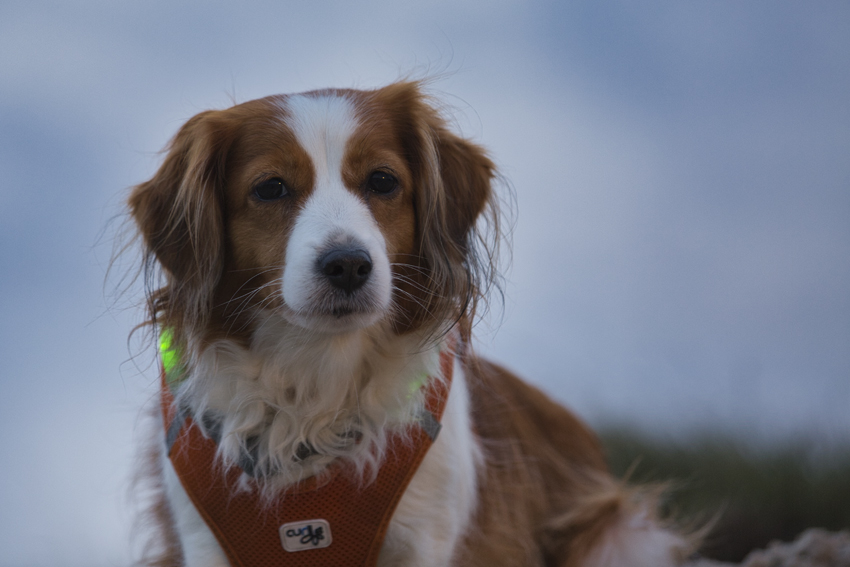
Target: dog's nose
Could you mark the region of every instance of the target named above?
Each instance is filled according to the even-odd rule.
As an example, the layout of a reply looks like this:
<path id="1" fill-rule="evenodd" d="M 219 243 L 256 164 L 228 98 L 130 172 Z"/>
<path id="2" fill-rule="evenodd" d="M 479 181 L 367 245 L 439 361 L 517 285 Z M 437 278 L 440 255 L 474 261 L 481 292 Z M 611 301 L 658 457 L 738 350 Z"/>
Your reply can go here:
<path id="1" fill-rule="evenodd" d="M 319 259 L 319 269 L 332 285 L 350 294 L 359 288 L 366 282 L 372 269 L 371 258 L 367 251 L 359 248 L 337 248 L 331 250 Z"/>

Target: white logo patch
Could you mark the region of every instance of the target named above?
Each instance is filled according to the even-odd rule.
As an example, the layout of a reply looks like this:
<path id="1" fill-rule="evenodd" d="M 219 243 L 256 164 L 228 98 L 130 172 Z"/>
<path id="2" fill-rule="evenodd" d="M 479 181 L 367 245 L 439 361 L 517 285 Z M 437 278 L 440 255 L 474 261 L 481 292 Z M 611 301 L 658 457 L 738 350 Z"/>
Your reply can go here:
<path id="1" fill-rule="evenodd" d="M 287 552 L 291 552 L 324 548 L 330 546 L 332 542 L 331 532 L 329 524 L 326 520 L 320 519 L 302 521 L 287 523 L 281 526 L 279 530 L 281 541 L 284 548 Z"/>

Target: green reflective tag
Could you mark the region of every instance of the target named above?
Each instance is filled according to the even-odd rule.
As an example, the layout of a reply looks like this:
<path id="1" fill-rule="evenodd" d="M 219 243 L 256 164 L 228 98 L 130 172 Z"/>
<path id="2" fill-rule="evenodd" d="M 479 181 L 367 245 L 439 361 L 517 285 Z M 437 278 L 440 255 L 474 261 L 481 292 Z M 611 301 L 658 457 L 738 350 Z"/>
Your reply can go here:
<path id="1" fill-rule="evenodd" d="M 410 383 L 409 388 L 409 392 L 408 397 L 412 397 L 426 385 L 428 380 L 428 375 L 423 373 L 423 374 L 416 378 Z"/>
<path id="2" fill-rule="evenodd" d="M 183 377 L 182 357 L 179 347 L 175 344 L 172 330 L 169 328 L 164 328 L 160 333 L 159 348 L 160 356 L 166 379 L 167 384 L 172 387 L 178 383 Z"/>

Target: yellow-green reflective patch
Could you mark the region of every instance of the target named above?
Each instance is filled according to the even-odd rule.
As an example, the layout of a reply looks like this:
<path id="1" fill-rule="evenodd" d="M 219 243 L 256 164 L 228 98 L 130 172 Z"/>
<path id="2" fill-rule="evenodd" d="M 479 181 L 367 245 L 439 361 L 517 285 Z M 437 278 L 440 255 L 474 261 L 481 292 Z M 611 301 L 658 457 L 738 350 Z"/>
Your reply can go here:
<path id="1" fill-rule="evenodd" d="M 409 386 L 409 397 L 412 397 L 414 395 L 425 386 L 428 380 L 428 374 L 422 374 L 411 382 Z"/>
<path id="2" fill-rule="evenodd" d="M 175 344 L 172 330 L 168 328 L 164 328 L 160 333 L 159 349 L 161 361 L 166 377 L 166 381 L 169 386 L 173 386 L 182 379 L 183 372 L 182 363 L 182 356 L 179 347 Z"/>

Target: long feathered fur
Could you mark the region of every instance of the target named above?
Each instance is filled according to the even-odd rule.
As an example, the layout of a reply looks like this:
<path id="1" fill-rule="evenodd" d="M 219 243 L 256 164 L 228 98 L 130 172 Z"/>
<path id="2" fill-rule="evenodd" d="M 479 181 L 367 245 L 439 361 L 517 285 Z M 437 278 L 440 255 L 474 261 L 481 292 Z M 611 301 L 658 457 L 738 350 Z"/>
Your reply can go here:
<path id="1" fill-rule="evenodd" d="M 170 143 L 165 160 L 152 179 L 134 188 L 128 204 L 142 238 L 149 325 L 155 331 L 168 328 L 181 355 L 184 375 L 175 398 L 218 443 L 219 462 L 225 470 L 251 460 L 254 478 L 245 477 L 244 489 L 259 489 L 268 502 L 285 486 L 324 472 L 338 459 L 353 464 L 363 483 L 371 481 L 384 457 L 389 435 L 403 434 L 423 404 L 416 386 L 425 375 L 439 380 L 438 353 L 449 330 L 460 329 L 462 370 L 449 410 L 458 446 L 437 445 L 403 499 L 387 537 L 385 563 L 416 557 L 460 565 L 545 565 L 574 566 L 673 565 L 689 544 L 688 539 L 665 527 L 655 516 L 656 498 L 633 491 L 609 477 L 598 441 L 574 416 L 506 371 L 475 357 L 469 347 L 472 323 L 498 276 L 496 268 L 500 228 L 495 166 L 482 148 L 454 134 L 418 83 L 399 83 L 373 91 L 329 90 L 260 99 L 219 111 L 206 111 L 189 120 Z M 347 187 L 334 195 L 362 225 L 349 235 L 366 234 L 369 250 L 388 263 L 391 276 L 389 307 L 375 320 L 342 334 L 294 323 L 334 309 L 341 297 L 318 286 L 307 308 L 294 311 L 285 296 L 286 243 L 292 239 L 324 166 Z M 147 557 L 144 565 L 175 567 L 187 560 L 180 541 L 167 487 L 153 481 L 152 514 L 162 531 L 159 557 Z M 381 197 L 357 186 L 376 167 L 397 177 L 400 191 Z M 271 204 L 248 193 L 252 185 L 278 175 L 286 180 L 288 196 Z M 440 535 L 439 523 L 455 504 L 460 512 L 452 520 L 452 536 Z M 170 464 L 161 456 L 147 460 L 157 479 Z M 332 164 L 332 145 L 344 143 L 345 161 Z M 349 305 L 367 309 L 376 304 L 368 293 Z M 339 238 L 328 228 L 327 241 Z M 300 145 L 313 135 L 317 143 Z"/>

